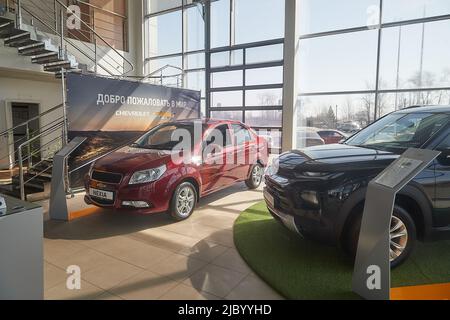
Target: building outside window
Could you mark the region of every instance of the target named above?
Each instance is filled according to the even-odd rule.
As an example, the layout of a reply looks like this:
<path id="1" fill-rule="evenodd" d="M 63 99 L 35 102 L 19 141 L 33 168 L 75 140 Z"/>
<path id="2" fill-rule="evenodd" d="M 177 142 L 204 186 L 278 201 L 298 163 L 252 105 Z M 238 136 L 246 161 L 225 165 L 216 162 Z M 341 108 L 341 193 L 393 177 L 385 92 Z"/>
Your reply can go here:
<path id="1" fill-rule="evenodd" d="M 202 91 L 203 115 L 210 117 L 243 121 L 250 125 L 259 133 L 271 136 L 272 148 L 277 149 L 281 148 L 281 128 L 282 124 L 284 9 L 284 1 L 276 0 L 219 0 L 208 2 L 211 18 L 210 29 L 210 52 L 205 51 L 205 5 L 190 1 L 160 1 L 146 0 L 146 73 L 157 83 L 165 85 L 178 86 Z M 210 68 L 206 66 L 207 57 L 210 62 Z"/>
<path id="2" fill-rule="evenodd" d="M 296 19 L 300 29 L 298 57 L 299 69 L 298 73 L 297 138 L 297 148 L 307 146 L 307 141 L 301 138 L 306 126 L 321 129 L 339 129 L 349 135 L 388 113 L 414 105 L 430 104 L 445 105 L 450 104 L 450 62 L 447 57 L 450 50 L 450 43 L 442 40 L 450 37 L 450 2 L 443 0 L 347 0 L 343 1 L 323 0 L 300 0 Z"/>
<path id="3" fill-rule="evenodd" d="M 205 98 L 205 38 L 204 9 L 202 4 L 189 0 L 171 0 L 167 1 L 151 0 L 144 0 L 145 12 L 145 29 L 144 33 L 145 53 L 145 74 L 152 83 L 201 91 L 202 99 L 202 114 L 206 115 Z"/>

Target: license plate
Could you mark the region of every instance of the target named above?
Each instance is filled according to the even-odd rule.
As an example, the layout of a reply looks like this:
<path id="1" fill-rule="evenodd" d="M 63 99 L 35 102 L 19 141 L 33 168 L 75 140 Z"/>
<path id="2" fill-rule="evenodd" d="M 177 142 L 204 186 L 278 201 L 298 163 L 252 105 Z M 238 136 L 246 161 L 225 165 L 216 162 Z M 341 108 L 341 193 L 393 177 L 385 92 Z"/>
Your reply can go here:
<path id="1" fill-rule="evenodd" d="M 112 192 L 102 190 L 91 188 L 90 188 L 89 192 L 90 196 L 94 196 L 93 197 L 105 200 L 110 200 L 110 201 L 114 200 L 114 193 Z"/>
<path id="2" fill-rule="evenodd" d="M 265 192 L 265 198 L 269 205 L 274 208 L 275 206 L 275 200 L 273 196 L 267 192 Z"/>

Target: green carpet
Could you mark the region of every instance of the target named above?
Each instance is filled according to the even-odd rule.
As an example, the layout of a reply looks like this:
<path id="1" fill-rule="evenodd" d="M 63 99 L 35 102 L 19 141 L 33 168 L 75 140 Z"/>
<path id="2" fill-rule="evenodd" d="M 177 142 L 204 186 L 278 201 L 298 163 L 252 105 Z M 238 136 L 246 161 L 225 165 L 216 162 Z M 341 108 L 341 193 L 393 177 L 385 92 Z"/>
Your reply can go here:
<path id="1" fill-rule="evenodd" d="M 234 235 L 235 243 L 241 255 L 255 272 L 283 296 L 290 299 L 358 299 L 351 291 L 352 264 L 346 256 L 336 248 L 321 245 L 314 242 L 305 240 L 287 230 L 272 218 L 268 212 L 264 202 L 250 208 L 243 213 L 236 222 L 234 229 Z M 404 264 L 392 272 L 392 287 L 396 287 L 450 282 L 450 240 L 425 244 L 418 242 L 411 258 Z"/>

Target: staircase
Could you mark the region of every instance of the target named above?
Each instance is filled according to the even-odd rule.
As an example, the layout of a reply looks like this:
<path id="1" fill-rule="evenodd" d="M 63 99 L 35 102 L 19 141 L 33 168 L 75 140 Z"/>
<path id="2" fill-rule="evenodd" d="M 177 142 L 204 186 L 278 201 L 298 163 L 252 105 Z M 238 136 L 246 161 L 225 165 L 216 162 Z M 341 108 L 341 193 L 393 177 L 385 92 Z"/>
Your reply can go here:
<path id="1" fill-rule="evenodd" d="M 40 161 L 37 165 L 36 165 L 27 170 L 24 174 L 24 178 L 26 199 L 30 201 L 34 201 L 44 199 L 49 197 L 51 181 L 53 164 L 51 159 Z M 20 197 L 20 175 L 15 175 L 12 179 L 12 184 L 13 188 L 10 189 L 12 196 Z"/>
<path id="2" fill-rule="evenodd" d="M 17 49 L 18 55 L 29 57 L 31 62 L 42 66 L 42 71 L 52 73 L 64 83 L 65 79 L 64 75 L 68 72 L 84 73 L 88 72 L 116 78 L 125 77 L 134 70 L 134 66 L 126 57 L 95 31 L 93 27 L 85 22 L 87 18 L 78 16 L 69 9 L 70 5 L 77 4 L 76 0 L 8 0 L 6 7 L 0 8 L 0 37 L 4 46 Z M 61 105 L 56 106 L 25 122 L 0 133 L 0 144 L 7 147 L 0 151 L 0 160 L 9 161 L 12 172 L 20 174 L 13 174 L 10 184 L 0 185 L 0 193 L 6 193 L 19 198 L 32 201 L 48 197 L 49 193 L 53 164 L 53 157 L 67 142 L 68 129 L 67 119 L 61 116 L 66 114 L 66 102 L 62 101 Z M 66 20 L 69 15 L 82 25 L 82 31 L 75 32 L 67 29 Z M 32 120 L 47 124 L 33 132 L 29 130 Z M 18 128 L 27 132 L 27 136 L 14 141 L 14 133 Z M 69 181 L 69 170 L 66 170 L 66 180 Z M 98 7 L 91 7 L 99 11 Z"/>
<path id="3" fill-rule="evenodd" d="M 104 76 L 125 77 L 134 70 L 134 65 L 120 52 L 111 45 L 107 40 L 97 33 L 93 26 L 87 23 L 92 17 L 83 13 L 79 16 L 70 10 L 70 5 L 78 5 L 78 1 L 74 0 L 9 0 L 10 7 L 6 8 L 4 16 L 0 16 L 0 37 L 3 41 L 5 46 L 17 48 L 19 55 L 30 57 L 32 63 L 42 65 L 45 72 L 54 73 L 57 78 L 62 78 L 62 72 L 98 73 Z M 69 30 L 65 22 L 69 19 L 79 22 L 80 30 Z M 83 4 L 100 11 L 96 6 L 83 2 Z M 107 9 L 102 14 L 108 14 Z M 92 10 L 92 16 L 96 12 Z"/>
<path id="4" fill-rule="evenodd" d="M 62 69 L 69 71 L 74 71 L 81 72 L 78 68 L 78 64 L 73 56 L 69 55 L 63 55 L 58 48 L 51 43 L 51 39 L 45 39 L 32 32 L 22 29 L 15 28 L 15 21 L 0 16 L 0 39 L 3 39 L 4 46 L 15 48 L 17 49 L 19 55 L 31 57 L 31 63 L 43 65 L 43 71 L 55 73 L 56 76 L 60 77 Z"/>

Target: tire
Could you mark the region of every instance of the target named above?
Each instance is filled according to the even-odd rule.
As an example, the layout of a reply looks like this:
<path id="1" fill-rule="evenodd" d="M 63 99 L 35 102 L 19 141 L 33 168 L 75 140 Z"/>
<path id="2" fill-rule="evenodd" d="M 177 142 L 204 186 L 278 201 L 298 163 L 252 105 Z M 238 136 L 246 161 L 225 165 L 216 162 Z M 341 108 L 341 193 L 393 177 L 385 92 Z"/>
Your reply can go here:
<path id="1" fill-rule="evenodd" d="M 259 164 L 255 164 L 251 169 L 249 178 L 245 182 L 248 188 L 252 190 L 255 189 L 259 188 L 262 182 L 264 174 L 264 167 Z"/>
<path id="2" fill-rule="evenodd" d="M 401 207 L 396 205 L 394 209 L 390 232 L 391 236 L 395 234 L 403 236 L 391 239 L 390 249 L 391 267 L 393 269 L 399 266 L 407 260 L 411 254 L 415 245 L 417 238 L 417 232 L 415 224 L 409 213 Z M 344 249 L 354 261 L 356 255 L 362 219 L 362 214 L 359 214 L 352 219 L 344 237 Z M 400 227 L 400 229 L 394 229 L 394 227 Z M 403 234 L 406 230 L 406 238 Z"/>
<path id="3" fill-rule="evenodd" d="M 197 202 L 198 197 L 197 192 L 195 187 L 192 183 L 188 182 L 184 182 L 177 187 L 172 197 L 169 212 L 170 216 L 176 221 L 182 221 L 188 219 L 193 213 L 195 209 Z"/>

